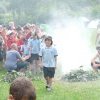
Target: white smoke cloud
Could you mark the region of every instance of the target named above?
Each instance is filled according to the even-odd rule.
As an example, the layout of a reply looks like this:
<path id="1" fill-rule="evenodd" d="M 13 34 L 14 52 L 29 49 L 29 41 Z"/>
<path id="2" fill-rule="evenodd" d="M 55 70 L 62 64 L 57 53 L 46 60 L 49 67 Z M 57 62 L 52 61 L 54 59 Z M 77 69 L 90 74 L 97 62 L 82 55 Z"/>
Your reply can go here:
<path id="1" fill-rule="evenodd" d="M 81 20 L 75 19 L 66 19 L 58 20 L 59 18 L 57 19 L 50 22 L 52 23 L 49 23 L 53 30 L 54 36 L 53 34 L 54 42 L 55 43 L 57 48 L 60 61 L 63 74 L 64 73 L 65 73 L 75 69 L 79 68 L 79 66 L 84 66 L 84 69 L 89 69 L 92 67 L 90 66 L 91 60 L 94 54 L 89 44 L 90 44 L 90 37 L 86 38 L 86 33 L 84 36 L 85 28 L 83 22 L 79 21 Z"/>

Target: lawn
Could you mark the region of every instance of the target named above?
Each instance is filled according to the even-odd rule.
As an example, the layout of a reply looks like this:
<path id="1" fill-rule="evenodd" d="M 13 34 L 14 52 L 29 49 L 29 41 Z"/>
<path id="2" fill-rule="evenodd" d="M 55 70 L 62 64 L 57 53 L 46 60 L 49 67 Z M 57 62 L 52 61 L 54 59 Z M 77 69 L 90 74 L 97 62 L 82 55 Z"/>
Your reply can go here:
<path id="1" fill-rule="evenodd" d="M 72 83 L 64 82 L 56 80 L 55 80 L 53 84 L 53 88 L 52 92 L 50 92 L 46 91 L 44 84 L 45 84 L 44 80 L 43 79 L 41 80 L 34 80 L 33 83 L 35 85 L 37 94 L 37 100 L 100 100 L 99 95 L 100 97 L 100 81 L 98 80 L 99 81 L 85 82 L 79 82 L 75 83 L 77 82 Z M 9 85 L 8 83 L 0 82 L 0 100 L 7 100 L 7 99 L 9 92 Z M 0 66 L 0 78 L 1 80 L 1 75 L 6 73 L 6 71 L 2 68 Z"/>

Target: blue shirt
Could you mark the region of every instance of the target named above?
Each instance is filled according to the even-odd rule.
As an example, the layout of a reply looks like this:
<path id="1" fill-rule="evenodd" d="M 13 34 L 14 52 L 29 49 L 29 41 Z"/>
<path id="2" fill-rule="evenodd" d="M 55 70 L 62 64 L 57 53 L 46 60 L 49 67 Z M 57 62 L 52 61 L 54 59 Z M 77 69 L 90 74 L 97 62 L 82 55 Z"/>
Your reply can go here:
<path id="1" fill-rule="evenodd" d="M 23 55 L 30 55 L 30 51 L 29 46 L 24 44 L 24 45 L 21 46 L 21 50 L 23 53 Z"/>
<path id="2" fill-rule="evenodd" d="M 55 57 L 58 55 L 57 52 L 56 48 L 52 47 L 44 47 L 46 48 L 42 48 L 40 51 L 39 56 L 43 57 L 42 58 L 43 66 L 48 67 L 56 67 L 56 64 Z"/>
<path id="3" fill-rule="evenodd" d="M 5 66 L 4 66 L 8 71 L 13 70 L 17 68 L 17 63 L 18 59 L 21 59 L 21 56 L 18 51 L 14 50 L 9 50 L 11 51 L 7 51 L 6 56 Z"/>
<path id="4" fill-rule="evenodd" d="M 34 54 L 39 54 L 40 48 L 40 43 L 39 39 L 31 39 L 29 42 L 29 46 L 31 49 L 31 53 Z"/>

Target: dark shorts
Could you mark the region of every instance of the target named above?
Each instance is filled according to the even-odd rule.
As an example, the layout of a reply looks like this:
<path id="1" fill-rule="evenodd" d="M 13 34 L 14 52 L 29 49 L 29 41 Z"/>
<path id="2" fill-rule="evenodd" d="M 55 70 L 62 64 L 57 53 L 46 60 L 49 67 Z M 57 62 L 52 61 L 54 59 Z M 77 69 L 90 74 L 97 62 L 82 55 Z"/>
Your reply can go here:
<path id="1" fill-rule="evenodd" d="M 53 78 L 55 74 L 55 68 L 54 67 L 52 68 L 48 67 L 50 68 L 46 67 L 43 67 L 43 69 L 44 77 L 48 77 Z"/>
<path id="2" fill-rule="evenodd" d="M 25 61 L 23 63 L 22 61 L 18 61 L 17 64 L 17 69 L 16 70 L 18 71 L 23 68 L 27 69 L 27 68 L 29 64 L 29 63 Z"/>
<path id="3" fill-rule="evenodd" d="M 100 62 L 97 62 L 95 61 L 96 64 L 100 64 Z M 98 66 L 97 69 L 100 69 L 100 66 Z M 93 63 L 91 63 L 91 66 L 93 66 Z"/>
<path id="4" fill-rule="evenodd" d="M 96 50 L 100 50 L 100 47 L 96 47 Z"/>
<path id="5" fill-rule="evenodd" d="M 31 57 L 25 61 L 28 61 L 26 62 L 32 63 L 32 61 L 33 61 Z"/>
<path id="6" fill-rule="evenodd" d="M 3 61 L 4 58 L 5 60 L 6 52 L 5 50 L 0 50 L 0 61 Z"/>
<path id="7" fill-rule="evenodd" d="M 39 55 L 37 54 L 31 54 L 31 60 L 39 60 Z"/>

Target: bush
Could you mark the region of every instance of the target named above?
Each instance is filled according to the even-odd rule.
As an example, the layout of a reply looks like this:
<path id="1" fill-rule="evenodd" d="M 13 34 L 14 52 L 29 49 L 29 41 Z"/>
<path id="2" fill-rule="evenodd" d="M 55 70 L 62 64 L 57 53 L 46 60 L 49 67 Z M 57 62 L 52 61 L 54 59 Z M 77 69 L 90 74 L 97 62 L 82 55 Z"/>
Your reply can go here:
<path id="1" fill-rule="evenodd" d="M 98 75 L 96 74 L 92 71 L 84 71 L 84 70 L 80 68 L 81 69 L 71 71 L 70 73 L 64 75 L 61 79 L 65 81 L 72 82 L 80 82 L 93 81 L 99 79 Z"/>
<path id="2" fill-rule="evenodd" d="M 42 78 L 40 76 L 42 75 L 37 75 L 37 76 L 32 73 L 32 71 L 20 72 L 18 72 L 14 70 L 12 72 L 8 72 L 4 75 L 2 75 L 2 80 L 1 81 L 12 83 L 11 82 L 18 77 L 24 76 L 30 78 L 32 80 L 40 80 Z"/>

